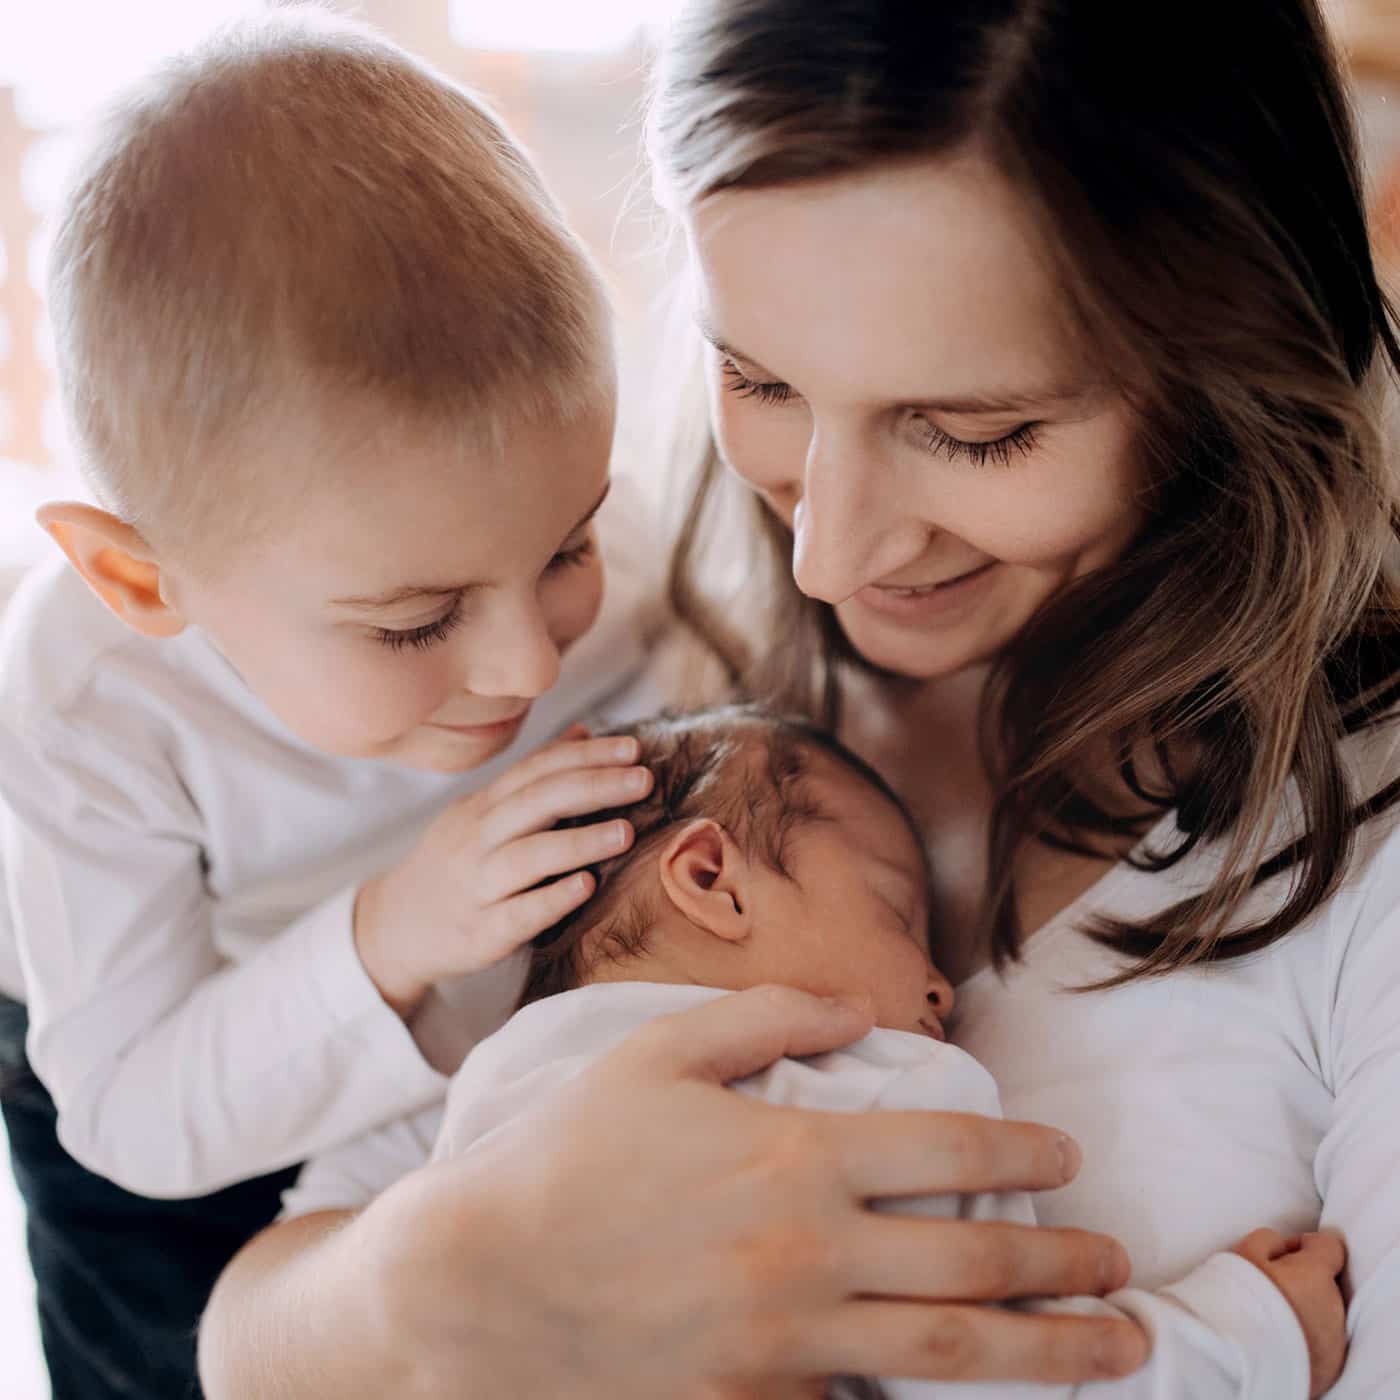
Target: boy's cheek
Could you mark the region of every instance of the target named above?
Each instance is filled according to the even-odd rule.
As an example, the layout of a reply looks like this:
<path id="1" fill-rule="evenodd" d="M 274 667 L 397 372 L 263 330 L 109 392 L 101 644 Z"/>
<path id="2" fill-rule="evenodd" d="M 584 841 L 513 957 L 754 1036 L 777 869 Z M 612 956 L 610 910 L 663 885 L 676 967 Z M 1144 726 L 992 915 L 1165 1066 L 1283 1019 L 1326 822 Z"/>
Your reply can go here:
<path id="1" fill-rule="evenodd" d="M 592 626 L 600 613 L 605 593 L 605 572 L 600 558 L 589 563 L 587 576 L 576 575 L 571 587 L 559 589 L 557 595 L 549 601 L 546 611 L 547 626 L 551 638 L 562 653 L 583 636 Z"/>

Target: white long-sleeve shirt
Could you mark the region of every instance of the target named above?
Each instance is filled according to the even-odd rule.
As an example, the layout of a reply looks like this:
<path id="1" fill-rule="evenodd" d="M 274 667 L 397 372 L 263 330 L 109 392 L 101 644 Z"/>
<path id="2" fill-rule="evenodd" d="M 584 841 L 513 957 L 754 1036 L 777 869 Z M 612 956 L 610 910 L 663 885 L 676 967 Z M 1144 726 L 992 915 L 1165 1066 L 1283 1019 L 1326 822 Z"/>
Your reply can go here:
<path id="1" fill-rule="evenodd" d="M 1080 931 L 1090 916 L 1145 918 L 1210 881 L 1219 852 L 1202 848 L 1171 871 L 1151 876 L 1123 862 L 1027 941 L 1023 958 L 1001 975 L 985 969 L 960 985 L 952 1038 L 992 1075 L 1008 1117 L 1051 1124 L 1072 1134 L 1083 1149 L 1084 1165 L 1071 1186 L 1034 1197 L 1039 1223 L 1103 1231 L 1123 1241 L 1133 1261 L 1135 1289 L 1158 1295 L 1188 1277 L 1241 1298 L 1255 1279 L 1227 1260 L 1231 1274 L 1202 1267 L 1252 1229 L 1268 1225 L 1288 1235 L 1324 1226 L 1342 1232 L 1349 1247 L 1348 1361 L 1328 1400 L 1396 1400 L 1400 1395 L 1400 1099 L 1400 818 L 1393 812 L 1365 826 L 1343 888 L 1288 937 L 1251 957 L 1095 993 L 1073 991 L 1121 966 L 1115 956 Z M 431 1106 L 313 1164 L 287 1202 L 288 1213 L 362 1206 L 393 1181 L 428 1160 L 441 1110 Z M 1356 792 L 1369 795 L 1400 774 L 1400 728 L 1393 724 L 1346 742 Z M 1258 890 L 1245 915 L 1260 915 L 1281 897 L 1281 880 Z M 1054 1392 L 983 1386 L 985 1400 Z M 1169 816 L 1145 844 L 1158 845 L 1173 832 Z M 1280 1321 L 1280 1347 L 1294 1346 Z"/>
<path id="2" fill-rule="evenodd" d="M 1309 1366 L 1302 1334 L 1289 1304 L 1261 1271 L 1235 1255 L 1215 1255 L 1161 1294 L 1126 1288 L 1105 1301 L 1085 1299 L 1070 1308 L 1130 1314 L 1149 1330 L 1156 1344 L 1151 1362 L 1134 1377 L 1086 1392 L 1117 1400 L 1308 1400 Z M 468 1154 L 541 1096 L 560 1087 L 652 1018 L 687 1009 L 724 994 L 710 988 L 638 983 L 598 983 L 529 1006 L 471 1052 L 452 1083 L 434 1154 L 438 1158 Z M 986 1071 L 961 1050 L 901 1031 L 877 1030 L 842 1051 L 798 1060 L 787 1058 L 733 1087 L 772 1104 L 832 1111 L 887 1109 L 940 1110 L 1001 1116 L 996 1086 Z M 896 1209 L 925 1215 L 1035 1223 L 1029 1200 L 1022 1192 L 983 1196 L 938 1196 L 897 1203 Z M 944 1400 L 985 1395 L 983 1387 L 888 1380 L 882 1385 L 888 1400 Z M 1086 1394 L 1085 1387 L 1032 1387 L 1030 1394 L 1061 1400 Z"/>
<path id="3" fill-rule="evenodd" d="M 134 1191 L 160 1197 L 195 1195 L 297 1161 L 441 1097 L 445 1083 L 367 977 L 353 946 L 351 910 L 358 885 L 405 854 L 432 816 L 580 717 L 596 712 L 638 676 L 656 619 L 656 586 L 637 550 L 637 504 L 620 489 L 599 517 L 610 575 L 599 623 L 566 656 L 561 681 L 535 708 L 512 749 L 474 773 L 440 775 L 322 754 L 290 735 L 197 629 L 157 642 L 124 628 L 60 559 L 29 576 L 9 605 L 0 639 L 0 820 L 11 927 L 0 926 L 0 988 L 29 1005 L 29 1057 L 58 1104 L 60 1139 L 77 1160 Z M 460 1025 L 492 1030 L 513 1004 L 520 970 L 516 962 L 474 979 Z"/>

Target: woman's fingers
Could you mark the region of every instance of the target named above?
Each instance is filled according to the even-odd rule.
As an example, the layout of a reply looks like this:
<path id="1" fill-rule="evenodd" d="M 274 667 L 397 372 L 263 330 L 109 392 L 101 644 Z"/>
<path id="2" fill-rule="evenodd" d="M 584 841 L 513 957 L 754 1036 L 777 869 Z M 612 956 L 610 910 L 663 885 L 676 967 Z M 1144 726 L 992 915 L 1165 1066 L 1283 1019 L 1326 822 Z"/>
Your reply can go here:
<path id="1" fill-rule="evenodd" d="M 1115 1239 L 1083 1231 L 1054 1229 L 997 1222 L 976 1222 L 868 1213 L 852 1230 L 845 1253 L 849 1276 L 859 1293 L 909 1299 L 976 1301 L 1001 1301 L 1042 1295 L 1055 1296 L 1104 1293 L 1125 1285 L 1132 1269 L 1125 1251 Z"/>
<path id="2" fill-rule="evenodd" d="M 821 1374 L 876 1374 L 938 1380 L 1026 1380 L 1064 1384 L 1126 1375 L 1142 1366 L 1149 1352 L 1146 1337 L 1135 1323 L 1111 1317 L 1032 1314 L 970 1305 L 927 1305 L 885 1300 L 856 1300 L 837 1309 L 825 1327 L 813 1328 L 799 1365 Z"/>
<path id="3" fill-rule="evenodd" d="M 886 1111 L 863 1118 L 859 1132 L 851 1129 L 850 1115 L 833 1115 L 833 1144 L 839 1168 L 854 1194 L 868 1198 L 951 1192 L 1055 1189 L 1075 1177 L 1082 1157 L 1075 1143 L 1062 1132 L 1039 1124 L 1013 1122 L 968 1114 L 940 1112 Z"/>
<path id="4" fill-rule="evenodd" d="M 693 1009 L 655 1020 L 628 1038 L 610 1060 L 625 1072 L 633 1072 L 640 1060 L 650 1075 L 726 1083 L 764 1069 L 782 1057 L 822 1053 L 851 1043 L 869 1032 L 873 1020 L 865 1009 L 818 997 L 789 987 L 761 986 L 720 998 Z M 851 1126 L 851 1116 L 831 1114 L 831 1118 Z"/>

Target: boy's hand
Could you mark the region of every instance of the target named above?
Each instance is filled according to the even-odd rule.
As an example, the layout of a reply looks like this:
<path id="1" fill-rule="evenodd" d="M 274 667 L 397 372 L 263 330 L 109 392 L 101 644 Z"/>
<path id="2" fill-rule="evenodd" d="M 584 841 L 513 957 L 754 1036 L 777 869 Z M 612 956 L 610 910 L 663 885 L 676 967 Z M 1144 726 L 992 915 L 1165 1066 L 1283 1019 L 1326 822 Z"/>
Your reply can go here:
<path id="1" fill-rule="evenodd" d="M 623 818 L 554 832 L 558 820 L 639 801 L 655 781 L 649 770 L 636 766 L 641 747 L 631 737 L 589 738 L 579 726 L 506 771 L 489 786 L 445 809 L 426 831 L 417 846 L 400 864 L 361 887 L 354 912 L 354 939 L 362 964 L 386 1001 L 405 1018 L 437 979 L 478 971 L 493 965 L 584 902 L 593 891 L 594 877 L 580 868 L 623 852 L 635 838 L 631 824 Z"/>
<path id="2" fill-rule="evenodd" d="M 1327 1392 L 1340 1375 L 1346 1352 L 1345 1302 L 1337 1279 L 1346 1262 L 1346 1248 L 1340 1237 L 1331 1233 L 1312 1233 L 1288 1239 L 1275 1231 L 1261 1228 L 1248 1236 L 1232 1250 L 1264 1271 L 1289 1301 L 1302 1327 L 1311 1361 L 1311 1400 Z"/>

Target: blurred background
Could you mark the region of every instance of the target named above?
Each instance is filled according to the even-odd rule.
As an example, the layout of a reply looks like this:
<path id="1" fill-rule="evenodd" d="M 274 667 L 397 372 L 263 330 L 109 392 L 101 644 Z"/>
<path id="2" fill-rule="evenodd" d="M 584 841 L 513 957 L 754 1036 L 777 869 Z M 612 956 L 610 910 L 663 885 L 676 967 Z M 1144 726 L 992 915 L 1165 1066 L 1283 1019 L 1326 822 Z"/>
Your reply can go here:
<path id="1" fill-rule="evenodd" d="M 573 224 L 606 272 L 620 317 L 623 381 L 620 460 L 645 474 L 650 434 L 675 397 L 658 366 L 675 362 L 656 353 L 665 321 L 664 292 L 675 276 L 674 251 L 650 199 L 638 144 L 649 55 L 677 0 L 326 0 L 329 6 L 362 17 L 490 99 L 534 156 Z M 57 494 L 78 494 L 57 403 L 41 293 L 47 245 L 45 219 L 57 196 L 80 123 L 97 105 L 162 54 L 182 46 L 216 23 L 261 7 L 259 0 L 0 0 L 0 591 L 47 547 L 32 519 L 34 505 Z M 1327 8 L 1354 74 L 1378 250 L 1387 265 L 1400 268 L 1400 0 L 1327 0 Z M 19 1210 L 0 1143 L 0 1400 L 46 1400 Z"/>

